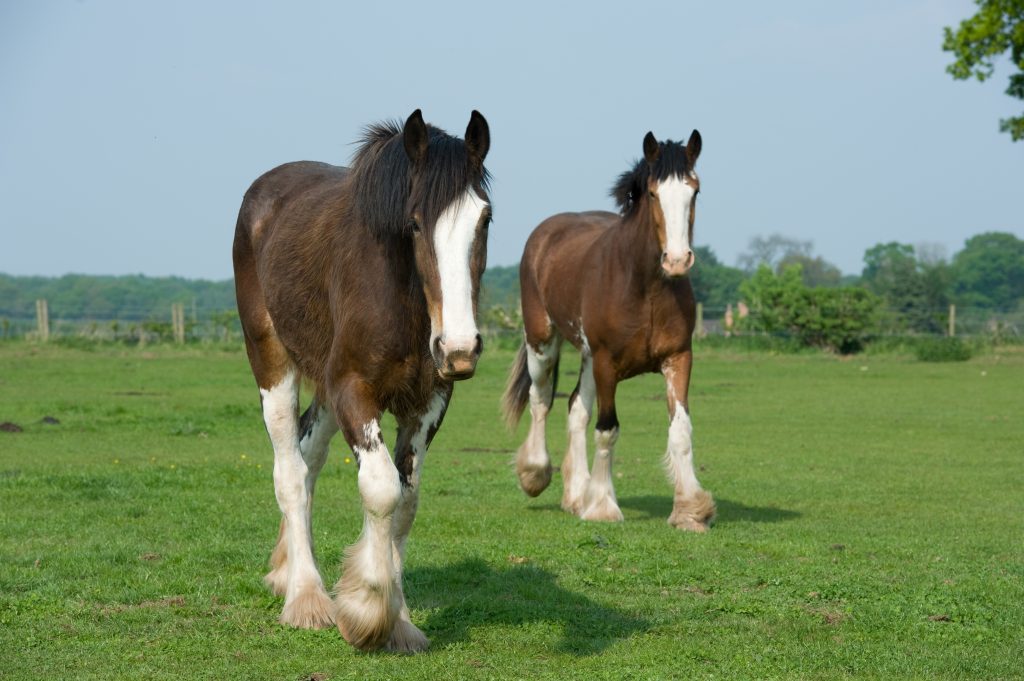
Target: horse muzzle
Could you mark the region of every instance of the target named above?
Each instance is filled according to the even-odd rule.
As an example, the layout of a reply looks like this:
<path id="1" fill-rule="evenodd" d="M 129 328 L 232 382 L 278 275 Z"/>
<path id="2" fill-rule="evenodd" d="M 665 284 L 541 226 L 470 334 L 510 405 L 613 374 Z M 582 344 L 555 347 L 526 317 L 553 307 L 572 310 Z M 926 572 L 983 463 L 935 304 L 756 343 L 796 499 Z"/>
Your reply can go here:
<path id="1" fill-rule="evenodd" d="M 437 338 L 434 343 L 434 360 L 441 378 L 448 380 L 463 380 L 474 376 L 477 362 L 482 352 L 482 337 L 477 333 L 474 338 L 456 339 Z"/>
<path id="2" fill-rule="evenodd" d="M 677 278 L 686 275 L 692 267 L 695 261 L 695 255 L 693 250 L 687 250 L 684 255 L 671 254 L 667 252 L 663 252 L 661 258 L 661 266 L 663 274 L 667 277 L 672 278 Z"/>

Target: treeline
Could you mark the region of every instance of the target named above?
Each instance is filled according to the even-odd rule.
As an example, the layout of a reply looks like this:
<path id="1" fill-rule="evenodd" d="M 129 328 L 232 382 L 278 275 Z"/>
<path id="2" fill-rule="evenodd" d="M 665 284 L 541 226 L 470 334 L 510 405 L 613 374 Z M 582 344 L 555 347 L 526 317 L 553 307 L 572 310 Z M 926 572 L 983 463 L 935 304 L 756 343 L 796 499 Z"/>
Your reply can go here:
<path id="1" fill-rule="evenodd" d="M 149 277 L 144 275 L 104 276 L 72 274 L 59 277 L 15 276 L 0 273 L 0 318 L 11 320 L 30 320 L 36 315 L 36 300 L 47 299 L 51 318 L 72 321 L 102 320 L 141 321 L 163 319 L 169 315 L 171 304 L 184 304 L 188 317 L 195 310 L 200 317 L 236 309 L 233 279 L 219 281 L 186 279 L 179 277 Z M 482 288 L 481 307 L 486 309 L 495 305 L 518 304 L 518 267 L 497 267 L 486 269 Z"/>
<path id="2" fill-rule="evenodd" d="M 861 273 L 844 276 L 837 267 L 812 253 L 812 243 L 775 235 L 753 239 L 735 267 L 722 263 L 709 247 L 698 247 L 691 282 L 708 319 L 722 319 L 728 306 L 736 306 L 735 326 L 722 330 L 786 335 L 811 344 L 846 351 L 860 347 L 869 338 L 887 335 L 942 335 L 950 320 L 950 305 L 957 305 L 960 323 L 973 318 L 977 329 L 984 323 L 999 333 L 1021 336 L 1016 322 L 1024 317 L 1024 241 L 1009 233 L 990 232 L 972 236 L 950 260 L 934 247 L 892 242 L 874 245 L 864 253 Z M 114 336 L 149 328 L 163 336 L 172 304 L 182 304 L 189 328 L 207 325 L 225 338 L 237 324 L 233 281 L 190 280 L 178 277 L 68 275 L 56 278 L 0 276 L 0 318 L 4 336 L 28 331 L 35 316 L 37 298 L 48 301 L 50 319 L 59 323 L 112 322 Z M 483 325 L 496 331 L 520 329 L 518 266 L 489 267 L 484 274 L 480 308 Z"/>
<path id="3" fill-rule="evenodd" d="M 233 309 L 236 305 L 233 280 L 218 281 L 192 280 L 176 277 L 149 277 L 142 275 L 114 276 L 100 276 L 71 274 L 56 278 L 42 277 L 18 277 L 0 274 L 0 318 L 18 320 L 29 319 L 35 316 L 35 300 L 47 299 L 51 318 L 73 321 L 88 320 L 107 320 L 140 321 L 169 317 L 171 304 L 182 303 L 190 313 L 195 308 L 206 313 Z"/>
<path id="4" fill-rule="evenodd" d="M 808 288 L 861 287 L 878 296 L 886 308 L 901 317 L 910 328 L 922 331 L 936 331 L 934 313 L 944 316 L 949 305 L 1003 312 L 1017 311 L 1024 300 L 1024 241 L 1009 233 L 990 232 L 977 235 L 967 240 L 963 249 L 948 260 L 934 247 L 891 242 L 873 246 L 864 253 L 862 272 L 844 276 L 837 267 L 812 253 L 812 243 L 777 235 L 755 238 L 739 259 L 739 268 L 722 264 L 709 247 L 696 247 L 696 264 L 690 275 L 697 299 L 709 310 L 722 310 L 744 298 L 743 283 L 752 279 L 761 268 L 767 267 L 772 274 L 780 276 L 788 269 L 799 268 L 801 281 Z M 501 304 L 518 299 L 517 266 L 489 268 L 485 276 L 485 294 L 489 303 Z"/>

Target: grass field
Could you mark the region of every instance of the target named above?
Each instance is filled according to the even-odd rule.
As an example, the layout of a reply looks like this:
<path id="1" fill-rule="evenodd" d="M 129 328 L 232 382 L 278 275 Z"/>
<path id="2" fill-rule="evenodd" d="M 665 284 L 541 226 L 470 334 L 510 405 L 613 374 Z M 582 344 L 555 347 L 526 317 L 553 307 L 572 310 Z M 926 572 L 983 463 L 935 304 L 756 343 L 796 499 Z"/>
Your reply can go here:
<path id="1" fill-rule="evenodd" d="M 536 500 L 519 493 L 509 461 L 520 436 L 500 427 L 497 404 L 511 352 L 487 351 L 476 379 L 458 385 L 453 405 L 426 462 L 420 512 L 409 543 L 405 587 L 414 620 L 434 642 L 430 651 L 415 657 L 357 653 L 334 630 L 298 631 L 275 623 L 282 603 L 261 586 L 279 517 L 272 489 L 272 457 L 259 414 L 258 397 L 242 351 L 162 348 L 79 350 L 18 344 L 0 345 L 0 420 L 22 425 L 23 432 L 0 434 L 0 678 L 379 679 L 1022 678 L 1024 664 L 1024 352 L 997 350 L 963 363 L 923 364 L 902 356 L 769 355 L 698 349 L 691 398 L 699 476 L 718 501 L 719 520 L 707 535 L 684 534 L 666 525 L 672 493 L 660 469 L 668 424 L 658 377 L 636 378 L 620 387 L 616 483 L 625 523 L 587 524 L 559 510 L 560 478 Z M 317 489 L 314 532 L 325 583 L 336 582 L 342 552 L 362 526 L 353 465 L 339 437 Z M 558 463 L 564 445 L 564 397 L 556 406 L 548 440 Z M 574 357 L 563 360 L 561 390 L 572 390 Z"/>

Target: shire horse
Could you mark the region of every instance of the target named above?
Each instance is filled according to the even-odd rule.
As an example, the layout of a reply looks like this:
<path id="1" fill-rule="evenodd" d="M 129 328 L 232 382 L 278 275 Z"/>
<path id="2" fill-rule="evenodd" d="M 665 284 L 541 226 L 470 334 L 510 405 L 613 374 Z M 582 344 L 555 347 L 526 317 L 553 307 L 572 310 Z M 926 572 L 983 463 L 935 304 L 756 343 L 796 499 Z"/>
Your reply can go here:
<path id="1" fill-rule="evenodd" d="M 249 361 L 260 393 L 263 417 L 274 451 L 274 488 L 283 517 L 265 583 L 275 594 L 285 596 L 280 622 L 302 628 L 321 628 L 335 623 L 345 639 L 358 649 L 425 650 L 430 641 L 411 621 L 401 585 L 404 548 L 417 510 L 421 465 L 451 399 L 454 381 L 472 377 L 483 345 L 475 321 L 480 280 L 485 264 L 490 208 L 487 172 L 483 164 L 490 145 L 489 125 L 473 110 L 463 141 L 427 124 L 418 109 L 405 122 L 370 125 L 349 169 L 310 161 L 285 164 L 259 177 L 246 193 L 239 212 L 233 249 L 237 301 Z M 315 482 L 327 456 L 329 442 L 339 428 L 356 457 L 364 521 L 360 539 L 347 550 L 334 602 L 326 591 L 312 552 L 311 511 Z M 393 462 L 383 441 L 380 422 L 384 409 L 394 414 L 398 427 Z M 299 387 L 303 378 L 312 385 L 312 402 L 299 417 Z"/>
<path id="2" fill-rule="evenodd" d="M 699 180 L 694 168 L 703 142 L 695 129 L 686 143 L 660 142 L 649 131 L 643 141 L 643 159 L 619 177 L 611 192 L 622 213 L 599 211 L 557 214 L 541 223 L 528 239 L 520 265 L 521 296 L 525 338 L 511 371 L 502 406 L 509 426 L 514 427 L 529 402 L 531 427 L 515 458 L 520 487 L 530 496 L 538 495 L 550 484 L 552 469 L 546 443 L 545 426 L 556 386 L 561 343 L 566 339 L 581 352 L 580 378 L 569 400 L 568 447 L 561 468 L 563 483 L 562 509 L 591 521 L 623 521 L 613 486 L 612 461 L 619 430 L 615 406 L 616 384 L 637 374 L 660 371 L 665 378 L 670 425 L 664 465 L 674 489 L 674 504 L 668 523 L 679 529 L 706 532 L 716 510 L 711 496 L 699 483 L 694 471 L 688 398 L 695 313 L 694 294 L 687 274 L 696 259 L 691 246 Z M 596 395 L 598 411 L 592 472 L 588 473 L 587 432 Z"/>

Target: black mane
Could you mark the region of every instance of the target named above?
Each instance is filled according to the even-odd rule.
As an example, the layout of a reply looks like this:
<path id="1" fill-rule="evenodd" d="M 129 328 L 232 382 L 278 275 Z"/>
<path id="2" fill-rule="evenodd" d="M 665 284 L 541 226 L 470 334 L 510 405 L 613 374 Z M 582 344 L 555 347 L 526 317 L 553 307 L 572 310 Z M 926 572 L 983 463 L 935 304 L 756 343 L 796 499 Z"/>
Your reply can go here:
<path id="1" fill-rule="evenodd" d="M 413 166 L 403 146 L 403 125 L 396 120 L 367 126 L 352 164 L 355 211 L 359 219 L 374 235 L 382 238 L 406 236 L 412 233 L 406 212 L 411 191 Z M 428 124 L 428 149 L 419 185 L 422 196 L 415 197 L 422 206 L 424 223 L 432 226 L 440 214 L 471 185 L 488 191 L 489 173 L 480 165 L 470 163 L 465 142 L 448 134 L 443 130 Z"/>
<path id="2" fill-rule="evenodd" d="M 636 161 L 632 169 L 621 174 L 609 191 L 624 217 L 632 214 L 638 205 L 638 199 L 646 194 L 648 180 L 652 175 L 656 180 L 661 181 L 673 176 L 684 178 L 692 167 L 687 156 L 685 143 L 669 140 L 658 143 L 660 153 L 653 169 L 644 158 Z"/>

